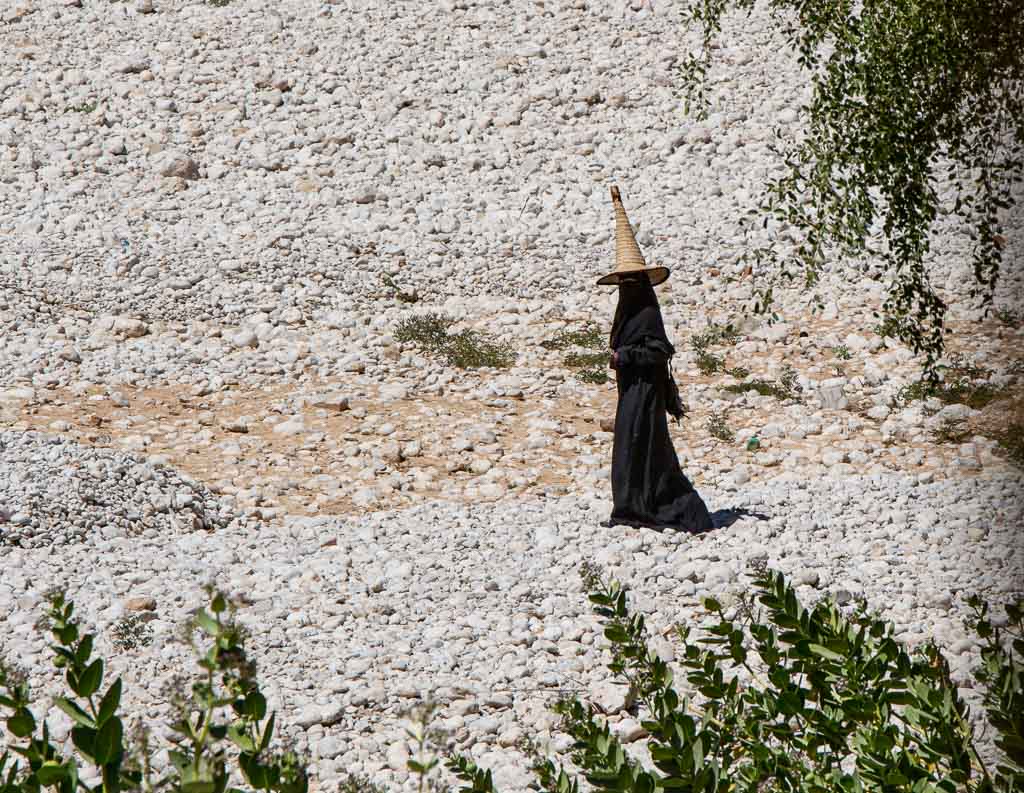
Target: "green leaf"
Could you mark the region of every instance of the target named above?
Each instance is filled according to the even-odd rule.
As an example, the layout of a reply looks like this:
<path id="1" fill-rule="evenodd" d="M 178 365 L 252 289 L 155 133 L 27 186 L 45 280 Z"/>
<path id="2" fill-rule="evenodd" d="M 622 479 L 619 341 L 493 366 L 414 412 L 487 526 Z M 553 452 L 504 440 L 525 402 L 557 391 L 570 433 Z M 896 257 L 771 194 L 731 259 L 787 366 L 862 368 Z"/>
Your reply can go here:
<path id="1" fill-rule="evenodd" d="M 810 643 L 809 647 L 811 652 L 817 655 L 830 660 L 839 661 L 843 660 L 844 656 L 819 644 Z"/>
<path id="2" fill-rule="evenodd" d="M 185 753 L 175 750 L 170 750 L 168 753 L 168 758 L 173 767 L 180 773 L 189 765 L 189 758 Z"/>
<path id="3" fill-rule="evenodd" d="M 211 636 L 215 636 L 220 632 L 220 627 L 215 619 L 208 614 L 205 610 L 201 609 L 195 614 L 195 623 L 205 632 Z"/>
<path id="4" fill-rule="evenodd" d="M 102 659 L 97 659 L 90 664 L 86 668 L 78 678 L 78 687 L 75 693 L 82 697 L 87 698 L 95 694 L 99 688 L 102 681 L 103 673 L 103 663 Z"/>
<path id="5" fill-rule="evenodd" d="M 215 781 L 195 780 L 193 781 L 185 782 L 181 784 L 180 789 L 183 793 L 215 793 L 216 789 Z"/>
<path id="6" fill-rule="evenodd" d="M 618 625 L 613 624 L 605 627 L 604 632 L 604 636 L 610 641 L 614 643 L 624 643 L 628 640 L 628 636 L 624 628 Z"/>
<path id="7" fill-rule="evenodd" d="M 43 763 L 41 767 L 35 772 L 35 776 L 40 784 L 46 787 L 51 786 L 55 784 L 66 777 L 68 771 L 61 763 L 51 760 Z"/>
<path id="8" fill-rule="evenodd" d="M 107 721 L 116 711 L 120 703 L 122 688 L 121 678 L 118 678 L 108 689 L 101 701 L 98 710 L 97 721 L 100 726 Z"/>
<path id="9" fill-rule="evenodd" d="M 82 638 L 74 655 L 75 664 L 78 666 L 84 666 L 91 655 L 92 651 L 94 638 L 92 634 L 88 634 Z"/>
<path id="10" fill-rule="evenodd" d="M 269 777 L 267 767 L 261 764 L 254 762 L 246 762 L 244 768 L 244 772 L 251 785 L 257 790 L 270 788 Z"/>
<path id="11" fill-rule="evenodd" d="M 261 752 L 265 750 L 269 745 L 273 735 L 275 724 L 275 718 L 276 714 L 272 713 L 269 718 L 263 732 L 260 742 L 259 751 Z"/>
<path id="12" fill-rule="evenodd" d="M 57 697 L 54 701 L 58 708 L 68 715 L 75 723 L 85 727 L 93 728 L 97 726 L 94 721 L 83 709 L 70 699 L 63 697 Z"/>
<path id="13" fill-rule="evenodd" d="M 116 758 L 122 752 L 123 728 L 120 719 L 113 716 L 103 723 L 97 734 L 94 745 L 94 759 L 98 765 L 106 765 Z"/>
<path id="14" fill-rule="evenodd" d="M 17 738 L 23 738 L 27 737 L 33 733 L 35 729 L 35 720 L 31 713 L 26 709 L 22 709 L 6 720 L 7 729 Z"/>
<path id="15" fill-rule="evenodd" d="M 245 730 L 244 725 L 240 722 L 235 722 L 228 727 L 227 734 L 227 738 L 244 752 L 252 754 L 256 752 L 257 748 L 255 743 L 251 736 Z"/>
<path id="16" fill-rule="evenodd" d="M 699 771 L 702 769 L 704 762 L 704 753 L 702 740 L 699 736 L 694 742 L 692 747 L 693 767 L 694 771 Z"/>
<path id="17" fill-rule="evenodd" d="M 251 718 L 256 721 L 261 721 L 265 718 L 267 705 L 265 697 L 258 691 L 252 691 L 246 697 L 244 711 Z"/>
<path id="18" fill-rule="evenodd" d="M 223 595 L 218 592 L 211 601 L 211 609 L 215 614 L 219 614 L 225 611 L 227 604 Z"/>
<path id="19" fill-rule="evenodd" d="M 89 759 L 94 761 L 95 743 L 97 730 L 82 726 L 75 726 L 71 732 L 72 742 L 79 751 Z"/>

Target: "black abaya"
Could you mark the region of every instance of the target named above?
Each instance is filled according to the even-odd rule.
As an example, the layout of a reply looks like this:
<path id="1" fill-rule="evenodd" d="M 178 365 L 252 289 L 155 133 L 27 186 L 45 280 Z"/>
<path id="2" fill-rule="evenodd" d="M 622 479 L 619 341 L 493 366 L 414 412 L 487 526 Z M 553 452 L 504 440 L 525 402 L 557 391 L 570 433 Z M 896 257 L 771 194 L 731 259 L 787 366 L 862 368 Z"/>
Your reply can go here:
<path id="1" fill-rule="evenodd" d="M 622 285 L 610 342 L 617 355 L 618 404 L 615 421 L 612 466 L 613 510 L 610 523 L 674 529 L 697 533 L 712 529 L 712 522 L 705 504 L 681 470 L 668 430 L 666 408 L 672 405 L 674 390 L 670 386 L 669 360 L 675 351 L 667 338 L 653 287 L 646 280 L 636 285 Z"/>

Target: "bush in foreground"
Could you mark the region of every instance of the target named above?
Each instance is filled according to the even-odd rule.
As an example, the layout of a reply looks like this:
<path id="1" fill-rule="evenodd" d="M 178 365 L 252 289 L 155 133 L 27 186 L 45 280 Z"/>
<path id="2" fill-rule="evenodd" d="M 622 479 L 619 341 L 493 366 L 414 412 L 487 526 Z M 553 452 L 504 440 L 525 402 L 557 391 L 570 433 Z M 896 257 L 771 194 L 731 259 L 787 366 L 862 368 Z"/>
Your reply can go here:
<path id="1" fill-rule="evenodd" d="M 605 579 L 597 567 L 585 564 L 582 574 L 611 650 L 610 671 L 634 693 L 648 739 L 644 764 L 622 746 L 601 714 L 578 698 L 561 701 L 555 708 L 574 743 L 569 756 L 578 773 L 538 754 L 534 768 L 538 788 L 546 793 L 578 793 L 585 786 L 628 793 L 792 791 L 796 793 L 955 793 L 1010 793 L 1024 788 L 1024 616 L 1021 602 L 1008 606 L 1004 627 L 997 627 L 981 600 L 971 598 L 972 626 L 982 644 L 981 663 L 975 674 L 1000 758 L 993 764 L 980 755 L 967 709 L 950 677 L 948 664 L 934 643 L 909 651 L 895 640 L 892 626 L 869 614 L 862 603 L 848 615 L 827 600 L 805 609 L 781 574 L 763 570 L 755 576 L 753 592 L 728 609 L 711 598 L 704 602 L 712 621 L 695 639 L 692 627 L 676 626 L 685 685 L 677 685 L 669 666 L 649 646 L 645 618 L 630 611 L 624 586 Z M 156 780 L 149 768 L 146 732 L 131 745 L 119 714 L 122 686 L 119 678 L 103 690 L 104 662 L 92 655 L 93 635 L 83 636 L 63 595 L 52 596 L 48 613 L 55 657 L 73 696 L 56 698 L 56 705 L 73 720 L 72 751 L 66 755 L 52 742 L 47 723 L 37 724 L 25 679 L 0 664 L 0 708 L 4 708 L 11 749 L 0 760 L 0 793 L 35 793 L 50 787 L 61 793 L 173 790 L 182 793 L 240 793 L 236 780 L 253 790 L 307 793 L 306 763 L 293 752 L 272 750 L 274 724 L 244 648 L 244 633 L 227 615 L 229 604 L 221 594 L 211 594 L 210 609 L 197 612 L 189 632 L 205 636 L 210 645 L 199 650 L 200 676 L 172 728 L 177 736 L 169 773 Z M 423 720 L 408 734 L 417 751 L 408 764 L 422 791 L 444 789 L 435 772 L 441 761 L 431 753 Z M 495 793 L 492 774 L 464 756 L 448 756 L 445 766 L 462 782 L 462 793 Z M 351 776 L 342 790 L 380 790 L 368 780 Z"/>
<path id="2" fill-rule="evenodd" d="M 54 665 L 63 671 L 71 696 L 56 697 L 55 704 L 74 721 L 71 735 L 74 751 L 66 755 L 53 743 L 47 723 L 38 724 L 31 710 L 30 692 L 23 676 L 0 663 L 0 706 L 7 711 L 6 728 L 13 741 L 0 760 L 0 793 L 35 793 L 47 787 L 63 793 L 117 793 L 122 790 L 161 789 L 191 793 L 225 793 L 235 770 L 251 789 L 291 793 L 306 793 L 308 786 L 305 768 L 295 753 L 270 751 L 276 716 L 266 714 L 267 704 L 254 675 L 254 666 L 245 653 L 243 630 L 226 615 L 229 604 L 221 594 L 211 594 L 210 611 L 200 610 L 189 627 L 190 640 L 198 631 L 211 644 L 199 652 L 200 675 L 192 686 L 190 698 L 171 727 L 180 739 L 169 754 L 172 770 L 162 778 L 154 779 L 148 764 L 148 733 L 144 730 L 134 747 L 127 740 L 119 710 L 123 687 L 120 677 L 104 689 L 104 660 L 93 657 L 94 635 L 82 633 L 74 616 L 74 606 L 59 593 L 51 596 L 48 618 L 53 637 Z M 13 762 L 11 751 L 21 759 Z"/>
<path id="3" fill-rule="evenodd" d="M 596 568 L 583 573 L 611 648 L 610 671 L 637 694 L 650 762 L 643 764 L 628 753 L 593 707 L 574 698 L 557 704 L 563 729 L 575 741 L 570 755 L 579 777 L 547 759 L 536 766 L 540 789 L 554 793 L 578 793 L 584 780 L 595 788 L 633 793 L 700 791 L 704 793 L 790 791 L 802 793 L 876 791 L 916 793 L 1014 791 L 1024 787 L 1024 626 L 1020 602 L 1007 607 L 1008 627 L 996 629 L 982 601 L 972 598 L 973 626 L 983 645 L 981 666 L 976 673 L 1000 758 L 992 768 L 979 754 L 966 707 L 951 680 L 948 663 L 934 644 L 908 651 L 895 640 L 892 626 L 867 613 L 863 604 L 846 616 L 829 600 L 805 609 L 781 574 L 765 571 L 756 576 L 753 595 L 742 599 L 731 615 L 714 599 L 704 603 L 714 620 L 698 639 L 690 627 L 677 627 L 686 687 L 677 686 L 669 666 L 649 647 L 645 620 L 628 609 L 626 591 L 620 584 L 603 580 Z M 484 772 L 462 760 L 451 765 L 467 783 L 466 793 L 495 790 Z"/>

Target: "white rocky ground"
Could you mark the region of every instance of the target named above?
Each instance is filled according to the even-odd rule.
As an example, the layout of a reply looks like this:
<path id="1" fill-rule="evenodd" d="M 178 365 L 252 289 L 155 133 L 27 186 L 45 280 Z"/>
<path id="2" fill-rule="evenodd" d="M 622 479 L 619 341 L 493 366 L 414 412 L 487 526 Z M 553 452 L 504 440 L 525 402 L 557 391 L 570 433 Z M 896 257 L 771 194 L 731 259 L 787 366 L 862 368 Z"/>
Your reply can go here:
<path id="1" fill-rule="evenodd" d="M 0 651 L 28 668 L 46 697 L 56 688 L 34 629 L 44 591 L 64 582 L 90 624 L 107 631 L 128 608 L 152 617 L 153 642 L 114 661 L 128 680 L 131 713 L 161 712 L 164 686 L 190 653 L 172 638 L 211 580 L 254 601 L 241 615 L 289 737 L 312 755 L 320 787 L 351 771 L 394 785 L 405 779 L 401 714 L 422 697 L 442 703 L 441 724 L 515 790 L 527 781 L 519 735 L 561 743 L 545 705 L 563 689 L 598 697 L 632 740 L 637 729 L 607 679 L 576 568 L 592 558 L 631 584 L 657 627 L 692 618 L 700 595 L 739 592 L 754 559 L 793 574 L 805 597 L 864 595 L 912 644 L 935 635 L 964 683 L 977 650 L 962 629 L 963 597 L 977 590 L 998 603 L 1024 590 L 1021 475 L 996 452 L 995 435 L 1019 403 L 1023 330 L 981 315 L 961 294 L 970 272 L 965 242 L 939 234 L 931 277 L 952 302 L 953 346 L 1009 395 L 981 411 L 897 400 L 919 371 L 911 353 L 874 333 L 883 285 L 858 265 L 837 265 L 818 291 L 826 310 L 811 316 L 808 294 L 780 295 L 781 322 L 767 327 L 740 314 L 756 283 L 738 257 L 761 238 L 737 221 L 755 218 L 759 185 L 778 165 L 769 148 L 774 127 L 791 136 L 805 83 L 761 10 L 732 21 L 722 35 L 709 121 L 696 124 L 681 113 L 675 61 L 686 42 L 673 4 L 575 2 L 230 2 L 223 6 L 167 0 L 15 0 L 0 7 L 0 613 Z M 614 387 L 582 384 L 542 342 L 592 320 L 606 328 L 615 297 L 591 285 L 611 263 L 609 184 L 618 182 L 648 258 L 675 268 L 660 294 L 691 419 L 673 430 L 684 466 L 718 516 L 720 528 L 704 539 L 599 527 L 608 512 L 607 475 Z M 519 358 L 508 372 L 458 372 L 393 340 L 401 318 L 437 310 L 515 344 Z M 742 340 L 715 352 L 771 381 L 789 364 L 799 372 L 800 402 L 725 392 L 730 375 L 701 376 L 687 339 L 711 322 L 738 324 Z M 1024 217 L 1007 218 L 1007 265 L 996 304 L 1020 307 Z M 722 413 L 737 437 L 728 443 L 708 434 L 709 416 Z M 948 420 L 963 422 L 960 442 L 940 442 L 935 433 Z M 766 516 L 733 520 L 733 506 Z"/>

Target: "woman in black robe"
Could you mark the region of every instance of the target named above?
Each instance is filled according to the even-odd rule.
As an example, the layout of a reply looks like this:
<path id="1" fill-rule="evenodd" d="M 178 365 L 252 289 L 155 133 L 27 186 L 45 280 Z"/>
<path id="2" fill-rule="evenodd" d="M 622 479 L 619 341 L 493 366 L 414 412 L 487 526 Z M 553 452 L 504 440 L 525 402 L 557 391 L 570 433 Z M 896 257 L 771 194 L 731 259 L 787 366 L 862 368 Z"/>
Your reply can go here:
<path id="1" fill-rule="evenodd" d="M 618 403 L 615 421 L 612 466 L 613 511 L 609 523 L 648 527 L 658 529 L 671 528 L 696 534 L 713 528 L 709 513 L 703 501 L 681 470 L 668 430 L 666 413 L 671 412 L 678 420 L 683 413 L 669 364 L 674 350 L 667 337 L 655 292 L 646 272 L 619 279 L 619 300 L 610 336 L 611 364 L 617 373 Z"/>

